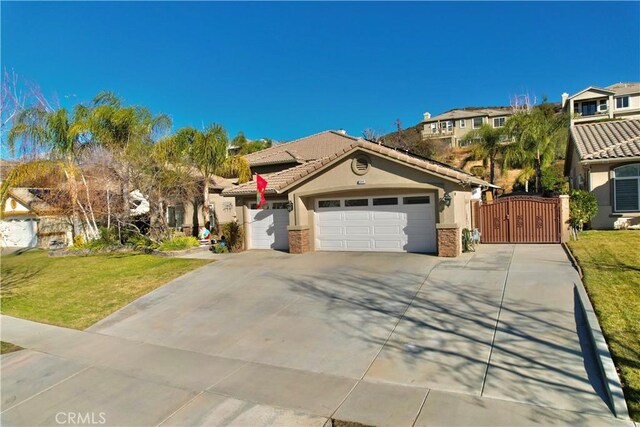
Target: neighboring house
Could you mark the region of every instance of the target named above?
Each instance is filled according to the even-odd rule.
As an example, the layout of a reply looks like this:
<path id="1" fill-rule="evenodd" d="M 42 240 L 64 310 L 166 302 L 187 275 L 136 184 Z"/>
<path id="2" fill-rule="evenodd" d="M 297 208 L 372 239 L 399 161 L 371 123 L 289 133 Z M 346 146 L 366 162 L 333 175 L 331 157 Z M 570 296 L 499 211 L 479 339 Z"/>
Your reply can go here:
<path id="1" fill-rule="evenodd" d="M 268 182 L 266 193 L 267 204 L 260 209 L 256 208 L 256 185 L 255 181 L 225 189 L 221 195 L 236 197 L 237 216 L 245 231 L 245 247 L 249 249 L 276 249 L 299 253 L 316 250 L 325 251 L 355 251 L 436 252 L 443 256 L 457 256 L 460 252 L 462 228 L 471 228 L 471 213 L 470 202 L 475 188 L 488 188 L 490 184 L 468 173 L 441 163 L 396 151 L 386 146 L 332 131 L 327 131 L 246 156 L 255 172 L 260 171 Z"/>
<path id="2" fill-rule="evenodd" d="M 598 204 L 598 215 L 590 222 L 593 229 L 623 228 L 640 224 L 640 119 L 632 119 L 584 124 L 577 124 L 571 127 L 565 165 L 565 174 L 569 176 L 571 188 L 592 192 L 596 197 Z"/>
<path id="3" fill-rule="evenodd" d="M 436 139 L 442 141 L 452 147 L 456 147 L 466 145 L 465 137 L 470 131 L 479 129 L 484 124 L 488 124 L 496 128 L 503 127 L 508 117 L 514 114 L 513 107 L 498 107 L 480 108 L 470 107 L 462 109 L 454 109 L 433 117 L 428 112 L 424 114 L 423 127 L 422 134 L 423 140 Z"/>
<path id="4" fill-rule="evenodd" d="M 199 226 L 203 226 L 208 222 L 213 226 L 236 221 L 235 197 L 222 197 L 221 192 L 226 188 L 232 187 L 237 181 L 216 176 L 210 185 L 209 192 L 209 197 L 210 217 L 205 220 L 203 217 L 201 204 L 195 205 L 193 200 L 174 200 L 167 206 L 166 213 L 166 220 L 169 227 L 183 232 L 188 235 L 196 233 Z M 197 194 L 198 199 L 202 199 L 201 194 Z"/>
<path id="5" fill-rule="evenodd" d="M 46 189 L 21 188 L 13 188 L 8 191 L 7 197 L 2 208 L 2 218 L 0 222 L 1 247 L 37 247 L 48 248 L 53 240 L 65 245 L 72 245 L 72 228 L 68 218 L 61 215 L 50 205 L 38 196 L 47 191 Z"/>
<path id="6" fill-rule="evenodd" d="M 252 173 L 267 174 L 283 170 L 309 161 L 314 160 L 328 156 L 359 139 L 348 135 L 343 130 L 337 131 L 329 130 L 295 140 L 290 142 L 277 144 L 270 148 L 246 155 L 245 158 L 249 161 Z"/>
<path id="7" fill-rule="evenodd" d="M 635 119 L 640 118 L 640 83 L 635 82 L 631 83 L 619 83 L 603 88 L 591 86 L 575 94 L 570 96 L 566 93 L 562 93 L 562 107 L 564 111 L 568 112 L 571 118 L 571 125 L 578 124 L 595 122 L 596 121 L 618 119 Z"/>

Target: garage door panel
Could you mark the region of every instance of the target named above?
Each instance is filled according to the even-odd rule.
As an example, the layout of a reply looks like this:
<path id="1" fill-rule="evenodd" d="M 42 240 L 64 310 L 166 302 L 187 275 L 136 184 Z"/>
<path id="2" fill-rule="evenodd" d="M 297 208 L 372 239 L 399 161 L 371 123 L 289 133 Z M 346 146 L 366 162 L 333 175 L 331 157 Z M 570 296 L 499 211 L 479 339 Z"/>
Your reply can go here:
<path id="1" fill-rule="evenodd" d="M 374 211 L 372 212 L 373 220 L 397 220 L 402 218 L 403 214 L 404 213 L 398 212 L 378 211 Z"/>
<path id="2" fill-rule="evenodd" d="M 378 236 L 379 235 L 400 235 L 402 232 L 402 227 L 398 225 L 399 226 L 387 226 L 381 225 L 379 226 L 374 226 L 374 235 Z"/>
<path id="3" fill-rule="evenodd" d="M 372 248 L 372 243 L 370 239 L 366 239 L 368 240 L 349 240 L 345 242 L 345 247 L 348 249 L 366 250 Z"/>
<path id="4" fill-rule="evenodd" d="M 344 219 L 348 221 L 354 220 L 358 220 L 369 221 L 370 219 L 370 212 L 356 211 L 348 211 L 344 212 Z"/>
<path id="5" fill-rule="evenodd" d="M 288 235 L 287 228 L 289 221 L 288 211 L 283 209 L 249 209 L 250 225 L 250 241 L 251 249 L 275 249 L 284 250 L 288 249 Z"/>
<path id="6" fill-rule="evenodd" d="M 345 235 L 350 236 L 360 235 L 364 235 L 368 236 L 372 234 L 372 228 L 368 226 L 345 226 Z"/>
<path id="7" fill-rule="evenodd" d="M 388 250 L 401 251 L 403 248 L 403 243 L 397 240 L 384 240 L 376 239 L 375 242 L 375 249 Z"/>
<path id="8" fill-rule="evenodd" d="M 339 226 L 320 226 L 318 227 L 319 233 L 320 235 L 325 236 L 342 236 L 343 234 L 343 227 Z"/>
<path id="9" fill-rule="evenodd" d="M 316 249 L 323 250 L 347 250 L 409 252 L 434 252 L 436 248 L 435 227 L 435 212 L 434 205 L 430 203 L 407 205 L 402 204 L 403 199 L 398 197 L 399 205 L 383 205 L 373 206 L 369 197 L 369 206 L 349 207 L 334 207 L 325 209 L 318 208 L 315 215 L 316 227 Z"/>

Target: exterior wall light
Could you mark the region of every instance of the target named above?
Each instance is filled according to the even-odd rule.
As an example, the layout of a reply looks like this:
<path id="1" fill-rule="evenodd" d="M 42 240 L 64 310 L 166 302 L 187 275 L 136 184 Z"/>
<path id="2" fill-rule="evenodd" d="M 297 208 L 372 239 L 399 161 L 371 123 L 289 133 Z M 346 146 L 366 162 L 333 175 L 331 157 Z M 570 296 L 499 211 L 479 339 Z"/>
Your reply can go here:
<path id="1" fill-rule="evenodd" d="M 452 198 L 450 194 L 451 193 L 445 193 L 441 201 L 446 207 L 449 207 L 451 204 Z"/>
<path id="2" fill-rule="evenodd" d="M 292 201 L 287 201 L 286 207 L 288 212 L 289 212 L 293 211 L 293 206 L 294 208 Z"/>

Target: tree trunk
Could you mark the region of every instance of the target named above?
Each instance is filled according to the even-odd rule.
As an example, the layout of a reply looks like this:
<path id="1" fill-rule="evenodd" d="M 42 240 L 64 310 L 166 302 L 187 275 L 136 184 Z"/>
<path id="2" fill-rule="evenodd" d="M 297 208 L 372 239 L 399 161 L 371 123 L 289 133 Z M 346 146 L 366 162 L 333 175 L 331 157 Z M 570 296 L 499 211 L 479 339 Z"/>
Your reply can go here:
<path id="1" fill-rule="evenodd" d="M 536 193 L 540 193 L 541 173 L 541 164 L 539 150 L 536 154 L 535 169 L 535 189 Z"/>
<path id="2" fill-rule="evenodd" d="M 489 160 L 490 164 L 489 163 L 490 171 L 490 183 L 493 184 L 494 184 L 495 176 L 495 160 L 494 156 L 490 156 Z"/>
<path id="3" fill-rule="evenodd" d="M 77 183 L 75 179 L 75 175 L 73 172 L 73 166 L 68 166 L 64 171 L 66 177 L 71 201 L 72 217 L 72 231 L 75 238 L 79 233 L 80 216 L 79 215 L 77 206 L 78 202 L 78 194 Z"/>
<path id="4" fill-rule="evenodd" d="M 204 186 L 203 193 L 203 205 L 202 209 L 203 215 L 203 223 L 206 224 L 209 220 L 209 181 L 207 176 L 206 178 L 205 176 L 203 188 Z"/>

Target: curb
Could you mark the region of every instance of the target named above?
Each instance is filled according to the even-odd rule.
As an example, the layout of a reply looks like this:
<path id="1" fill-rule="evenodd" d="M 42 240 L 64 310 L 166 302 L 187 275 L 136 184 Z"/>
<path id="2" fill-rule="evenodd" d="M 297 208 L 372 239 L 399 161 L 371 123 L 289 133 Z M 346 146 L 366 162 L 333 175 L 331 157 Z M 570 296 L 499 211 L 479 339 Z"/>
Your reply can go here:
<path id="1" fill-rule="evenodd" d="M 614 364 L 608 347 L 599 324 L 593 308 L 582 282 L 574 283 L 576 292 L 578 296 L 589 331 L 589 336 L 595 350 L 595 355 L 603 380 L 607 395 L 611 403 L 614 415 L 618 418 L 628 420 L 630 419 L 628 410 L 619 377 Z"/>
<path id="2" fill-rule="evenodd" d="M 580 278 L 583 279 L 583 273 L 581 268 L 578 263 L 573 254 L 566 243 L 567 242 L 564 242 L 560 244 L 567 255 L 572 265 L 577 271 L 579 275 Z"/>

